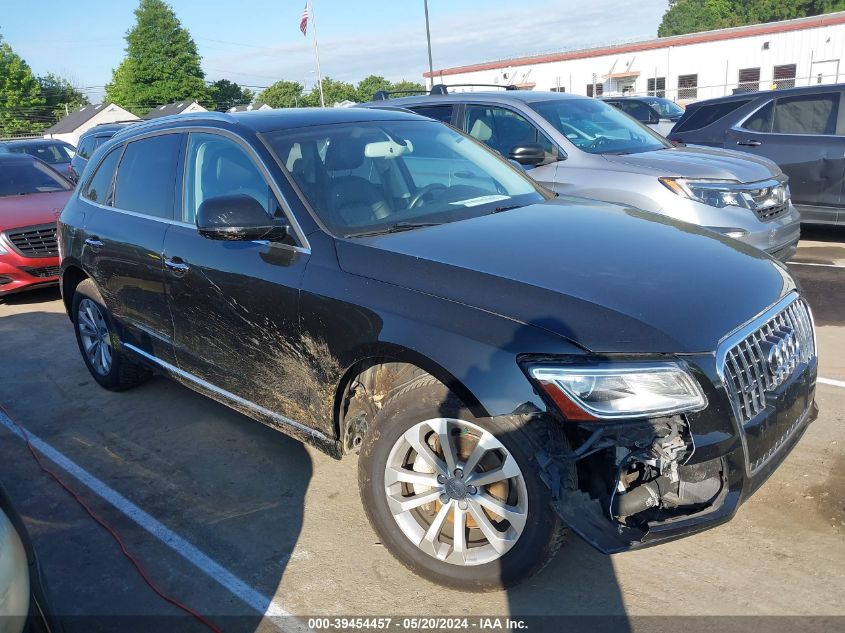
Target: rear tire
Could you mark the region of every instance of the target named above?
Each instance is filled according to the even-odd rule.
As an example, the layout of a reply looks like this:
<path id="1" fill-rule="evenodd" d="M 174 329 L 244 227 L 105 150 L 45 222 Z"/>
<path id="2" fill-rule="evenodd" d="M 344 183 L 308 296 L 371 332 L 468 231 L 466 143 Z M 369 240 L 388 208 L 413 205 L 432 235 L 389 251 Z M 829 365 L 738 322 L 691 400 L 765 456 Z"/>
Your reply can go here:
<path id="1" fill-rule="evenodd" d="M 77 342 L 83 359 L 90 373 L 100 386 L 113 391 L 120 391 L 131 388 L 146 381 L 152 375 L 147 369 L 126 357 L 119 347 L 119 340 L 111 317 L 92 279 L 85 279 L 76 286 L 72 304 L 72 315 Z"/>
<path id="2" fill-rule="evenodd" d="M 544 568 L 563 543 L 566 530 L 551 507 L 551 493 L 539 477 L 534 448 L 525 433 L 501 418 L 476 418 L 444 385 L 425 375 L 391 397 L 375 418 L 363 441 L 359 464 L 359 489 L 367 516 L 387 549 L 408 568 L 431 581 L 465 591 L 485 591 L 510 587 Z M 439 438 L 445 436 L 453 453 L 447 457 Z M 495 511 L 505 511 L 510 518 Z"/>

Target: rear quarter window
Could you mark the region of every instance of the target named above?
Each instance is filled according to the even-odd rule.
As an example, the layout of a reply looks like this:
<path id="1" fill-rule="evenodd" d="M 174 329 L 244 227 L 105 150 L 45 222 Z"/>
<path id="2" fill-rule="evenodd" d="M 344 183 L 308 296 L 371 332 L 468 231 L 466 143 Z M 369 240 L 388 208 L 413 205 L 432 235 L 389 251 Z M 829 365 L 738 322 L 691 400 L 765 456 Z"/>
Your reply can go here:
<path id="1" fill-rule="evenodd" d="M 123 151 L 123 146 L 112 149 L 101 162 L 93 175 L 89 180 L 82 192 L 83 197 L 93 202 L 104 205 L 111 206 L 112 202 L 112 185 L 116 167 L 122 151 Z"/>
<path id="2" fill-rule="evenodd" d="M 673 134 L 681 132 L 687 132 L 704 128 L 722 119 L 731 113 L 748 104 L 752 100 L 749 99 L 745 100 L 740 100 L 707 104 L 699 106 L 689 106 L 684 116 L 678 124 L 673 130 Z"/>
<path id="3" fill-rule="evenodd" d="M 421 106 L 410 107 L 409 109 L 418 114 L 424 116 L 447 123 L 451 122 L 453 110 L 453 105 L 443 105 Z"/>

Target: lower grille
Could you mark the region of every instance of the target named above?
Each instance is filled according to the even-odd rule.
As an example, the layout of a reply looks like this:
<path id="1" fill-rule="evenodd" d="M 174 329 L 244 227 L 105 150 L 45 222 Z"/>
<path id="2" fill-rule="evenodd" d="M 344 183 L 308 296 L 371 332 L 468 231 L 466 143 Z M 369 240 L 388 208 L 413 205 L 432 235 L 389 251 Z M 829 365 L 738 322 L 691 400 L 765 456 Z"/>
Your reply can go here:
<path id="1" fill-rule="evenodd" d="M 5 235 L 15 250 L 23 256 L 33 258 L 58 256 L 57 228 L 54 223 L 20 228 L 7 231 Z"/>
<path id="2" fill-rule="evenodd" d="M 780 205 L 760 208 L 756 208 L 754 211 L 758 218 L 763 221 L 766 221 L 774 219 L 788 212 L 789 206 L 788 202 Z"/>
<path id="3" fill-rule="evenodd" d="M 814 333 L 809 311 L 803 300 L 796 298 L 779 312 L 768 319 L 744 338 L 731 346 L 726 352 L 721 370 L 728 394 L 741 422 L 745 423 L 767 407 L 767 392 L 771 392 L 786 381 L 801 363 L 809 362 L 815 356 Z"/>
<path id="4" fill-rule="evenodd" d="M 55 277 L 60 275 L 60 266 L 52 266 L 50 267 L 43 267 L 39 268 L 25 267 L 22 268 L 25 272 L 32 276 L 42 278 Z"/>

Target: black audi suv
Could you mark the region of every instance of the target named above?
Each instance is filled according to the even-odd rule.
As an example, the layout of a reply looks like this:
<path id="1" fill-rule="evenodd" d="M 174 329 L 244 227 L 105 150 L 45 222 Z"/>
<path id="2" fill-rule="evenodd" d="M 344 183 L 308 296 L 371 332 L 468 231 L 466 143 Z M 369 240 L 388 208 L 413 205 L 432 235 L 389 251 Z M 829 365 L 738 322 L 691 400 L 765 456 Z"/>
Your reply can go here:
<path id="1" fill-rule="evenodd" d="M 126 390 L 157 371 L 338 458 L 359 453 L 359 489 L 366 513 L 383 542 L 400 561 L 430 579 L 469 591 L 511 585 L 540 568 L 560 546 L 567 526 L 604 552 L 616 552 L 677 538 L 725 522 L 782 461 L 817 414 L 814 397 L 817 362 L 811 314 L 785 267 L 758 250 L 698 227 L 622 206 L 556 197 L 475 140 L 439 122 L 401 111 L 366 109 L 311 109 L 229 114 L 210 113 L 164 118 L 123 129 L 96 152 L 59 220 L 63 296 L 85 364 L 105 389 Z"/>

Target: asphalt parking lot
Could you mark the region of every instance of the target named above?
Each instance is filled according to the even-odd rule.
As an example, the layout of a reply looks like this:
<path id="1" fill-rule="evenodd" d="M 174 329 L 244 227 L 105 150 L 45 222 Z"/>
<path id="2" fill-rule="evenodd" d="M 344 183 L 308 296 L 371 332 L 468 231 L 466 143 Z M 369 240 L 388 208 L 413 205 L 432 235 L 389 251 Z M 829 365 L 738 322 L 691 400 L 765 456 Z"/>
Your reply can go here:
<path id="1" fill-rule="evenodd" d="M 653 549 L 605 557 L 575 539 L 542 573 L 508 593 L 464 594 L 435 586 L 411 574 L 385 551 L 367 522 L 358 497 L 355 460 L 336 461 L 161 377 L 126 393 L 110 393 L 96 386 L 83 364 L 56 290 L 45 290 L 14 298 L 0 306 L 0 403 L 62 464 L 55 469 L 123 538 L 160 587 L 228 630 L 246 631 L 273 627 L 263 614 L 310 616 L 343 615 L 427 616 L 619 615 L 614 630 L 636 629 L 639 615 L 845 615 L 845 450 L 845 229 L 807 229 L 792 268 L 813 307 L 818 330 L 821 383 L 816 396 L 822 413 L 784 464 L 728 525 Z M 154 630 L 150 620 L 108 620 L 102 616 L 160 616 L 171 624 L 180 612 L 153 594 L 107 534 L 57 484 L 41 471 L 0 415 L 0 478 L 29 527 L 50 587 L 54 610 L 64 617 L 67 630 Z M 180 618 L 177 630 L 204 630 L 198 623 Z M 826 620 L 823 629 L 844 624 Z M 274 620 L 289 628 L 292 621 Z"/>

